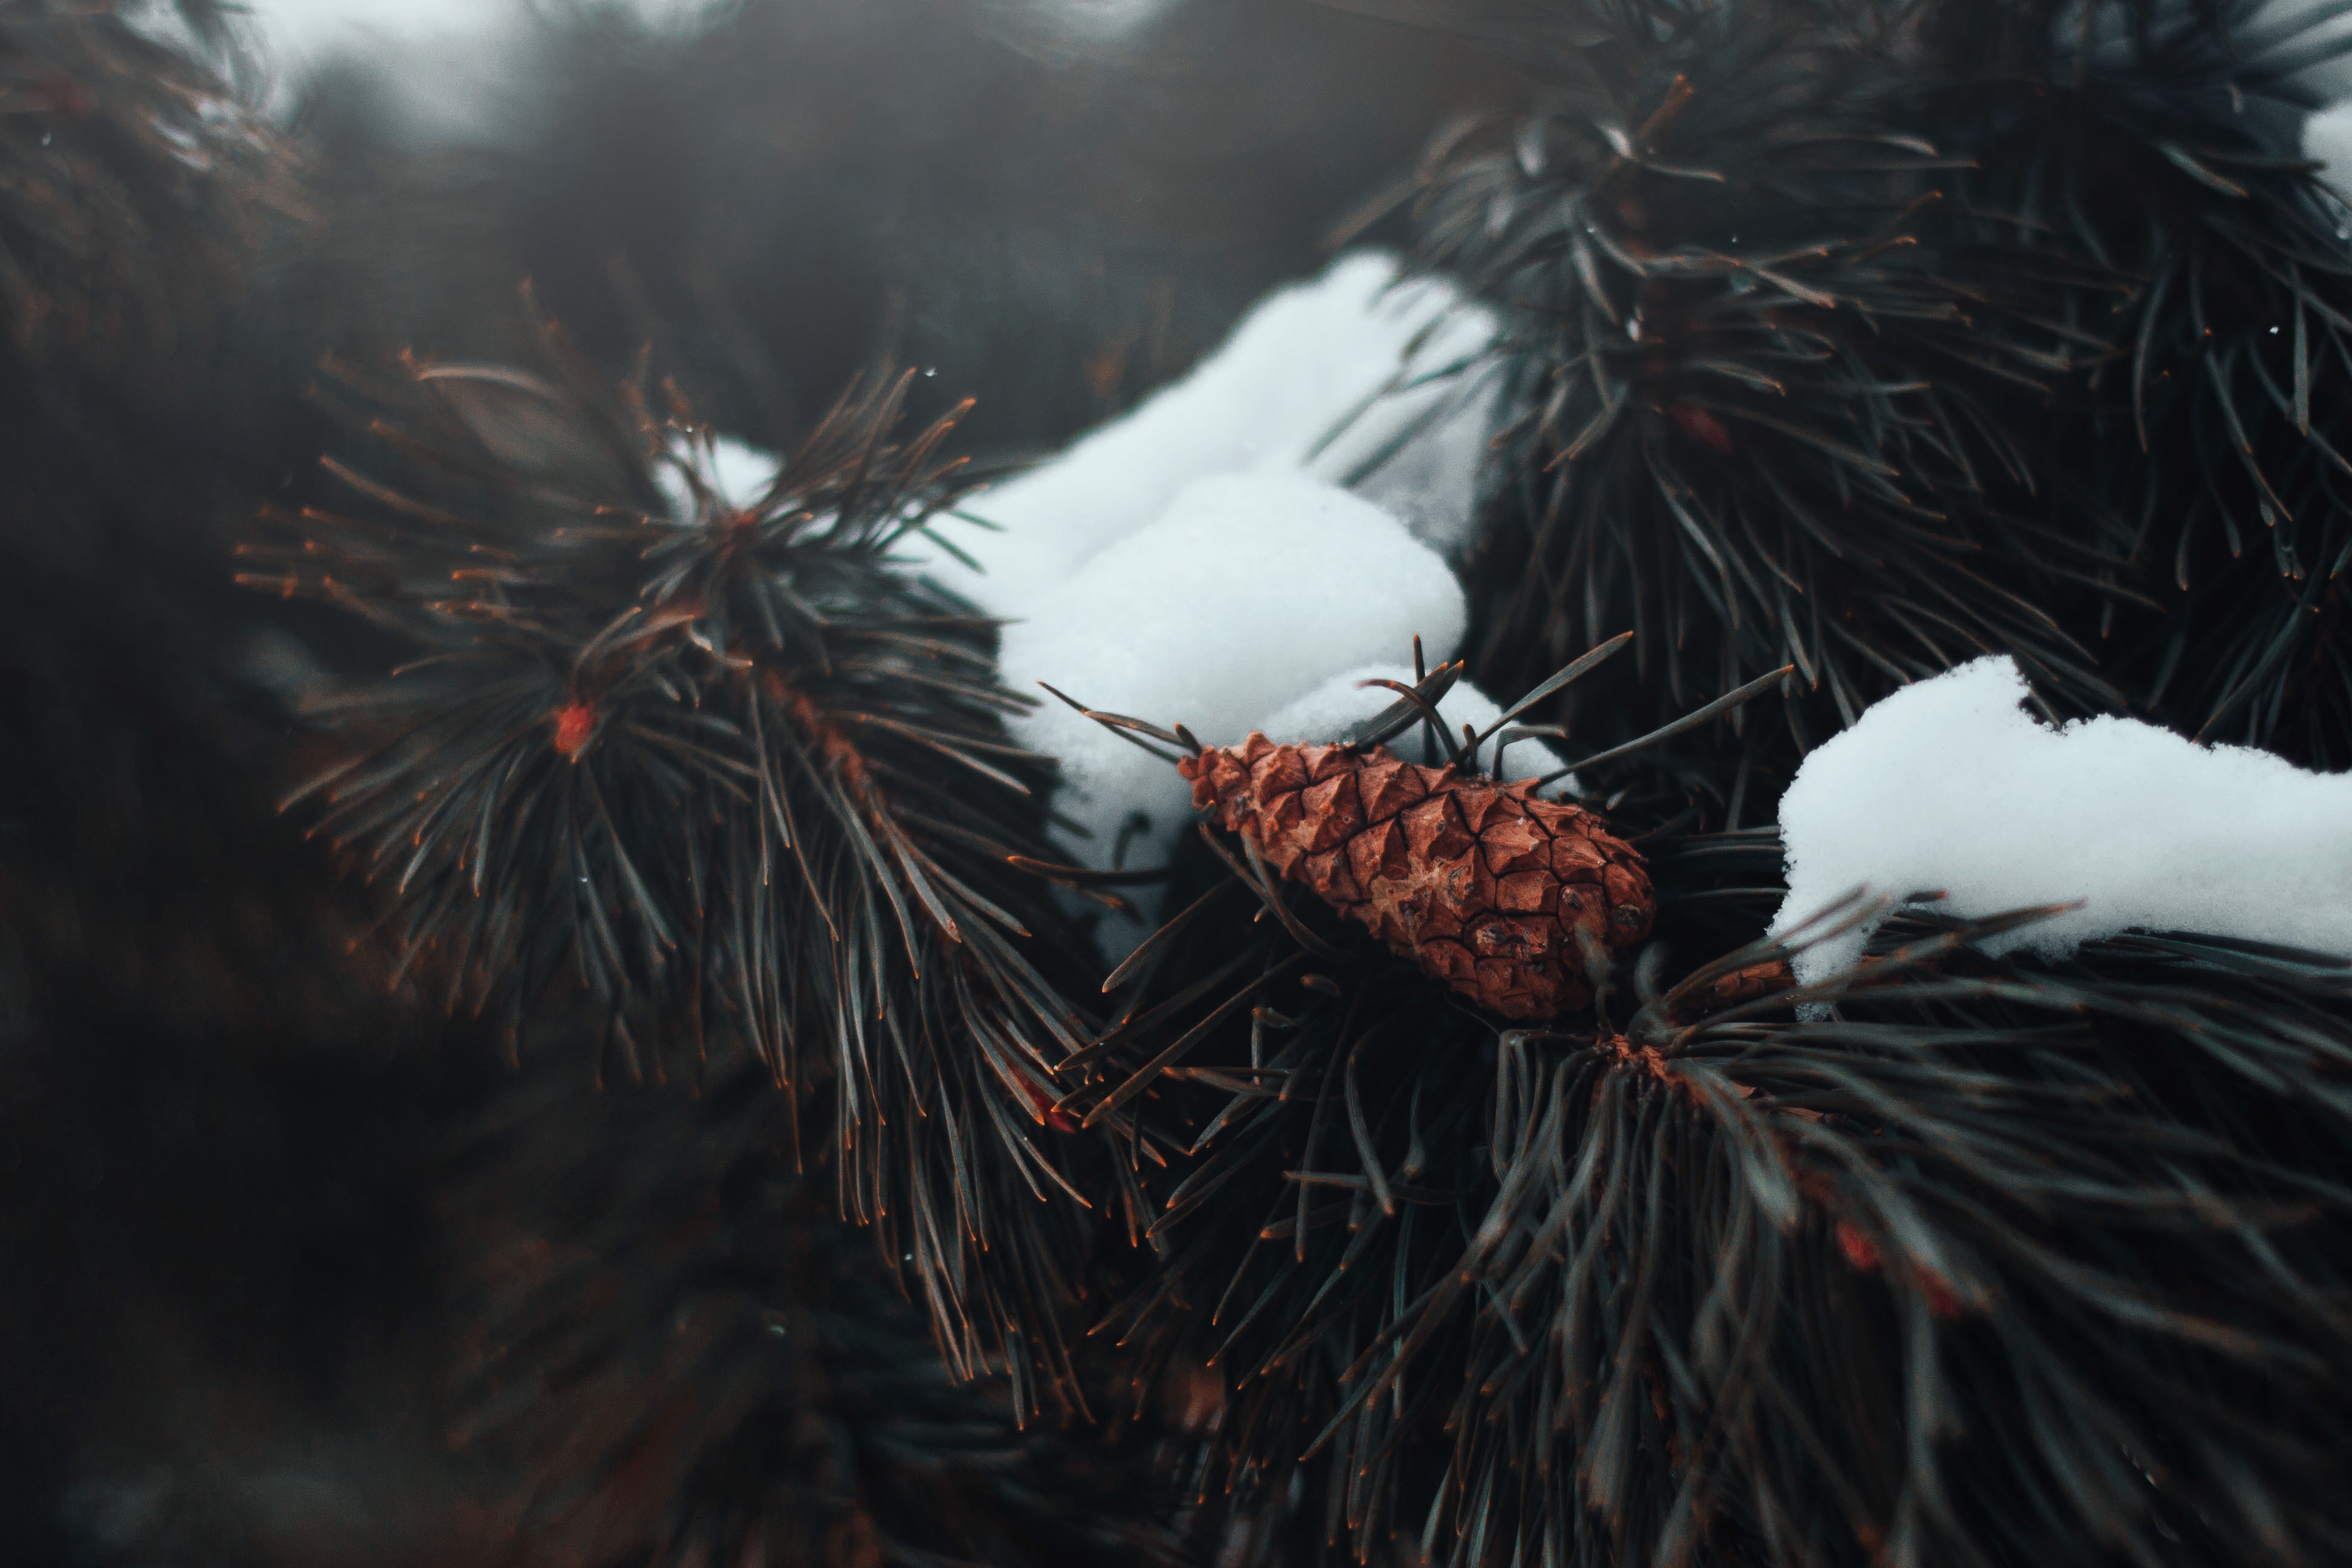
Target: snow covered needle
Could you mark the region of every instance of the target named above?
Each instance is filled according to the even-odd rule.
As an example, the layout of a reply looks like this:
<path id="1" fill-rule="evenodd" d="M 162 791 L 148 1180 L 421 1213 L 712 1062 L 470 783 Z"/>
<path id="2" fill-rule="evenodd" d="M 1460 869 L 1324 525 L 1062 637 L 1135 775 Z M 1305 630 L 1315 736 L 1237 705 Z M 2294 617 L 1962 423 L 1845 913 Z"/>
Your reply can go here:
<path id="1" fill-rule="evenodd" d="M 1536 778 L 1504 784 L 1445 767 L 1402 763 L 1381 746 L 1362 753 L 1345 745 L 1275 745 L 1255 731 L 1240 748 L 1212 747 L 1177 764 L 1192 784 L 1195 802 L 1284 877 L 1301 883 L 1455 991 L 1509 1019 L 1549 1019 L 1591 1003 L 1584 971 L 1608 951 L 1643 940 L 1650 930 L 1656 904 L 1642 857 L 1583 807 L 1536 797 Z"/>

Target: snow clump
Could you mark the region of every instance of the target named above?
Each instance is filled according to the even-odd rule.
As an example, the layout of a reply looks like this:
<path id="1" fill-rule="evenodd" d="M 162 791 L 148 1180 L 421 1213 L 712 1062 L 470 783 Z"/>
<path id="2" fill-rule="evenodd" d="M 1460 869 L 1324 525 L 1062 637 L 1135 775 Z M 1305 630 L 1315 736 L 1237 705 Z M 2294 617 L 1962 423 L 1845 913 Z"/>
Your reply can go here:
<path id="1" fill-rule="evenodd" d="M 1860 885 L 1895 897 L 1941 890 L 1944 909 L 1965 918 L 2079 900 L 2082 907 L 1986 943 L 1992 953 L 2028 946 L 2050 957 L 2132 928 L 2201 932 L 2352 956 L 2352 775 L 2312 774 L 2271 753 L 2232 746 L 2203 746 L 2141 721 L 2106 715 L 2049 727 L 2021 707 L 2029 690 L 2012 659 L 1990 656 L 1896 692 L 1867 710 L 1855 725 L 1807 756 L 1780 808 L 1790 888 L 1774 929 L 1784 932 Z M 1795 963 L 1801 983 L 1828 979 L 1856 961 L 1869 933 L 1862 929 L 1801 952 Z"/>
<path id="2" fill-rule="evenodd" d="M 1445 564 L 1382 509 L 1339 489 L 1305 479 L 1220 475 L 1186 486 L 1159 517 L 1096 553 L 1058 583 L 1035 584 L 1028 616 L 1005 626 L 999 660 L 1008 687 L 1036 695 L 1045 681 L 1092 709 L 1128 714 L 1165 728 L 1180 721 L 1206 744 L 1233 744 L 1336 676 L 1393 655 L 1417 634 L 1442 656 L 1456 645 L 1466 623 L 1463 592 Z M 1190 787 L 1171 765 L 1133 746 L 1058 701 L 1051 700 L 1012 725 L 1022 743 L 1062 761 L 1066 793 L 1056 804 L 1087 833 L 1069 847 L 1086 864 L 1108 868 L 1127 831 L 1127 865 L 1157 863 L 1191 820 Z M 1129 828 L 1139 815 L 1149 829 Z"/>
<path id="3" fill-rule="evenodd" d="M 2303 150 L 2305 157 L 2322 166 L 2317 174 L 2342 200 L 2352 203 L 2352 100 L 2346 100 L 2315 113 L 2305 121 L 2303 133 Z"/>
<path id="4" fill-rule="evenodd" d="M 1099 868 L 1161 864 L 1193 821 L 1189 787 L 1172 767 L 1042 692 L 1047 683 L 1090 708 L 1188 729 L 1206 744 L 1238 744 L 1255 728 L 1284 740 L 1325 742 L 1396 700 L 1391 691 L 1356 686 L 1375 675 L 1410 681 L 1399 660 L 1417 635 L 1432 667 L 1451 657 L 1466 626 L 1465 596 L 1444 557 L 1467 536 L 1496 391 L 1478 365 L 1497 328 L 1493 315 L 1439 281 L 1402 282 L 1392 258 L 1360 252 L 1339 259 L 1318 279 L 1272 294 L 1192 374 L 1036 468 L 966 500 L 897 547 L 908 563 L 1003 622 L 999 671 L 1010 690 L 1046 700 L 1011 725 L 1019 742 L 1062 763 L 1060 847 L 1072 861 Z M 724 501 L 748 505 L 775 476 L 775 459 L 725 440 L 685 456 Z M 1442 705 L 1446 720 L 1485 727 L 1500 710 L 1464 683 Z M 1522 741 L 1508 752 L 1515 775 L 1549 773 L 1561 764 L 1544 746 Z M 1149 927 L 1115 920 L 1102 932 L 1115 958 Z M 682 479 L 670 475 L 673 504 L 691 511 Z M 1131 900 L 1149 920 L 1157 894 L 1147 888 Z"/>
<path id="5" fill-rule="evenodd" d="M 1192 374 L 1031 472 L 969 499 L 958 510 L 985 529 L 935 518 L 929 537 L 909 538 L 904 552 L 936 580 L 1006 623 L 1000 651 L 1001 677 L 1013 691 L 1038 696 L 1046 682 L 1088 707 L 1188 729 L 1207 744 L 1234 744 L 1286 712 L 1286 738 L 1325 741 L 1395 697 L 1353 688 L 1374 667 L 1391 670 L 1417 635 L 1432 665 L 1451 657 L 1467 620 L 1463 593 L 1444 556 L 1466 535 L 1495 401 L 1492 382 L 1475 367 L 1496 331 L 1494 318 L 1441 282 L 1401 283 L 1393 258 L 1362 252 L 1338 260 L 1320 279 L 1272 294 Z M 1172 767 L 1053 700 L 1012 725 L 1020 742 L 1062 763 L 1063 851 L 1086 866 L 1134 868 L 1164 862 L 1192 821 L 1189 787 Z M 1496 710 L 1462 686 L 1445 705 L 1449 721 L 1486 722 Z M 1147 928 L 1108 921 L 1103 942 L 1115 956 Z M 1533 773 L 1559 765 L 1533 747 L 1512 754 Z M 1148 920 L 1157 895 L 1147 889 L 1133 899 Z"/>
<path id="6" fill-rule="evenodd" d="M 1496 332 L 1495 318 L 1439 281 L 1399 283 L 1395 260 L 1369 251 L 1341 258 L 1318 279 L 1277 291 L 1250 312 L 1225 343 L 1188 374 L 1036 469 L 968 500 L 961 510 L 1001 531 L 983 532 L 944 519 L 935 523 L 980 569 L 935 546 L 923 561 L 937 580 L 993 614 L 1019 617 L 1092 558 L 1162 515 L 1188 484 L 1215 474 L 1309 479 L 1344 488 L 1393 514 L 1430 548 L 1449 552 L 1464 540 L 1473 515 L 1477 470 L 1490 430 L 1496 390 L 1490 378 L 1470 367 Z M 1327 579 L 1326 592 L 1342 593 L 1350 577 Z"/>

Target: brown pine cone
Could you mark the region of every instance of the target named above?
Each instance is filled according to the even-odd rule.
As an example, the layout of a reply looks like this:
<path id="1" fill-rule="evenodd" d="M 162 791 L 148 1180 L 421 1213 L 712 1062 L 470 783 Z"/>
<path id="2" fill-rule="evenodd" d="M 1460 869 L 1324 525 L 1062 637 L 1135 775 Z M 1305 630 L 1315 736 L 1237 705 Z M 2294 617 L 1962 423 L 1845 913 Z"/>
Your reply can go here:
<path id="1" fill-rule="evenodd" d="M 1254 843 L 1269 867 L 1312 890 L 1457 992 L 1509 1019 L 1549 1019 L 1591 1004 L 1579 929 L 1612 949 L 1643 940 L 1651 929 L 1655 902 L 1642 857 L 1580 806 L 1535 797 L 1534 779 L 1504 784 L 1456 770 L 1408 764 L 1377 746 L 1365 754 L 1339 745 L 1276 745 L 1255 731 L 1239 749 L 1213 747 L 1180 763 L 1198 806 Z"/>

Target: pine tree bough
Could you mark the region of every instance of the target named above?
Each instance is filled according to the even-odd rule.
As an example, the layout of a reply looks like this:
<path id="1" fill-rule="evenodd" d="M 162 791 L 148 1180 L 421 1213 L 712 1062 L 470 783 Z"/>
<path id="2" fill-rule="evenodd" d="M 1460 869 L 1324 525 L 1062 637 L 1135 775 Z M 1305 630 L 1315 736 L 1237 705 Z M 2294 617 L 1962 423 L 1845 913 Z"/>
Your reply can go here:
<path id="1" fill-rule="evenodd" d="M 1052 764 L 1013 743 L 1003 721 L 1027 706 L 995 679 L 992 621 L 904 570 L 894 552 L 966 482 L 944 447 L 955 416 L 900 435 L 905 375 L 848 394 L 752 498 L 722 491 L 717 445 L 682 406 L 662 416 L 637 384 L 612 385 L 551 328 L 533 369 L 409 363 L 404 378 L 340 367 L 321 398 L 347 411 L 353 460 L 330 459 L 358 516 L 315 509 L 267 520 L 245 582 L 363 613 L 406 645 L 394 671 L 324 681 L 307 709 L 345 754 L 294 800 L 386 898 L 406 968 L 459 1011 L 492 1016 L 518 1052 L 525 1028 L 583 1031 L 631 1082 L 748 1050 L 797 1108 L 776 1125 L 833 1152 L 841 1203 L 931 1310 L 956 1375 L 1003 1373 L 1020 1406 L 1082 1399 L 1057 1329 L 1082 1217 L 1076 1148 L 1054 1139 L 1052 1071 L 1090 1031 L 1065 996 L 1086 962 L 1047 883 L 1020 868 L 1041 856 Z"/>
<path id="2" fill-rule="evenodd" d="M 1276 745 L 1255 731 L 1240 749 L 1213 747 L 1177 764 L 1192 784 L 1195 805 L 1249 841 L 1275 871 L 1299 882 L 1458 993 L 1508 1018 L 1552 1018 L 1591 1004 L 1586 968 L 1649 934 L 1656 905 L 1643 858 L 1583 807 L 1536 797 L 1536 779 L 1507 784 L 1400 761 L 1381 746 L 1363 753 L 1341 745 Z"/>

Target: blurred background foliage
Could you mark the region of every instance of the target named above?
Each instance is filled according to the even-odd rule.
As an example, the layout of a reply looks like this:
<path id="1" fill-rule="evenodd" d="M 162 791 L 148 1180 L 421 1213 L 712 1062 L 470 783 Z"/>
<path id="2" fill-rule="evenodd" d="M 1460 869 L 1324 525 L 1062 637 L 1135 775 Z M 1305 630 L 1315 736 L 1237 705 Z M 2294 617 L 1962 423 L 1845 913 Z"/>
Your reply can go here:
<path id="1" fill-rule="evenodd" d="M 330 57 L 295 91 L 290 124 L 321 157 L 333 234 L 319 284 L 331 296 L 368 277 L 367 325 L 445 354 L 499 347 L 512 279 L 525 277 L 589 349 L 619 364 L 650 343 L 716 423 L 749 438 L 779 441 L 823 409 L 850 375 L 878 361 L 920 367 L 932 408 L 976 396 L 965 438 L 980 447 L 1034 451 L 1117 412 L 1189 367 L 1267 288 L 1318 268 L 1333 233 L 1393 186 L 1437 125 L 1509 92 L 1507 67 L 1466 43 L 1287 0 L 1190 0 L 1155 7 L 1108 35 L 1057 8 L 991 0 L 749 0 L 663 26 L 621 5 L 543 6 L 489 48 L 505 63 L 419 98 L 413 77 L 443 59 L 429 44 Z"/>

